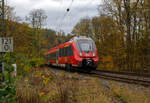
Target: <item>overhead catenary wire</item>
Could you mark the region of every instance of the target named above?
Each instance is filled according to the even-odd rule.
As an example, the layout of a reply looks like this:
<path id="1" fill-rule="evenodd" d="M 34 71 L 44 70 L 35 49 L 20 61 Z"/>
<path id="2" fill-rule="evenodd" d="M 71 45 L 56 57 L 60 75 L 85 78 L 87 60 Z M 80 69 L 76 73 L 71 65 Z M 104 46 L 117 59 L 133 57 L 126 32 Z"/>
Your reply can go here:
<path id="1" fill-rule="evenodd" d="M 70 13 L 70 11 L 72 7 L 74 0 L 72 0 L 69 6 L 66 10 L 66 11 L 60 20 L 60 22 L 57 27 L 57 31 L 61 31 L 61 27 L 64 25 L 64 21 L 68 16 Z M 91 21 L 89 24 L 89 29 L 91 29 L 92 34 L 95 35 L 95 33 L 93 29 L 93 25 Z M 93 2 L 96 0 L 92 0 L 85 5 L 84 6 L 84 7 L 82 5 L 82 8 L 86 8 L 89 7 L 86 5 L 93 5 Z M 87 17 L 89 13 L 89 9 L 88 8 L 87 13 L 85 13 Z M 71 16 L 70 15 L 70 17 L 71 17 Z M 72 19 L 71 20 L 72 22 Z M 69 25 L 70 25 L 70 24 L 69 23 Z"/>
<path id="2" fill-rule="evenodd" d="M 71 8 L 74 0 L 72 0 L 69 7 L 67 8 L 65 13 L 62 19 L 62 23 L 63 21 L 67 16 L 70 11 Z"/>
<path id="3" fill-rule="evenodd" d="M 61 1 L 59 5 L 58 7 L 61 11 L 63 4 L 63 0 L 61 0 Z M 61 16 L 59 14 L 57 18 L 56 16 L 56 20 L 54 21 L 56 21 L 55 23 L 56 25 L 59 20 Z M 57 29 L 57 26 L 54 28 Z"/>
<path id="4" fill-rule="evenodd" d="M 69 6 L 66 10 L 66 11 L 63 16 L 61 20 L 61 22 L 58 27 L 59 30 L 63 24 L 63 22 L 69 13 L 73 4 L 74 0 L 72 0 Z"/>

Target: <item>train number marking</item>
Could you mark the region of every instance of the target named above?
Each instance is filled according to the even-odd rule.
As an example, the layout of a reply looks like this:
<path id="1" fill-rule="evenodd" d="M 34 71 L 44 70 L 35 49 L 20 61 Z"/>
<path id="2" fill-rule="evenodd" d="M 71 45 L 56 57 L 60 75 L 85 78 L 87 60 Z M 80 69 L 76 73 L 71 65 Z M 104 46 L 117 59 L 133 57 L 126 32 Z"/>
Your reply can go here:
<path id="1" fill-rule="evenodd" d="M 1 37 L 0 40 L 0 52 L 13 52 L 13 38 L 11 37 Z"/>

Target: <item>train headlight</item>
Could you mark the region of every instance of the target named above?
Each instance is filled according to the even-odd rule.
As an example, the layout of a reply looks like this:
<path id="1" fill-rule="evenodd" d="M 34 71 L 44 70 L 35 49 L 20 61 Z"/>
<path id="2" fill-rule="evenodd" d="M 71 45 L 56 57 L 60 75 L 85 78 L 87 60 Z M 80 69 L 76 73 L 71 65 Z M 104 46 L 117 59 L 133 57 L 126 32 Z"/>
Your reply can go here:
<path id="1" fill-rule="evenodd" d="M 93 56 L 95 56 L 95 52 L 93 52 Z"/>
<path id="2" fill-rule="evenodd" d="M 82 56 L 82 53 L 80 51 L 80 56 Z"/>

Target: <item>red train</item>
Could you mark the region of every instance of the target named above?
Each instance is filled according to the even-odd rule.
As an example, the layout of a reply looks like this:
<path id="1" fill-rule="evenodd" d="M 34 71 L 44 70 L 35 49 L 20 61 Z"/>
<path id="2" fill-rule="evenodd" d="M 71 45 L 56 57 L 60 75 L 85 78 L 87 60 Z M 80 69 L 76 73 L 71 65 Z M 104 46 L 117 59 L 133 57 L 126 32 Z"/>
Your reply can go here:
<path id="1" fill-rule="evenodd" d="M 81 36 L 79 37 L 75 37 L 69 41 L 53 48 L 49 50 L 45 53 L 47 61 L 47 64 L 53 65 L 55 66 L 66 67 L 66 69 L 71 70 L 73 66 L 74 67 L 80 67 L 89 70 L 95 70 L 98 65 L 99 58 L 98 55 L 96 47 L 94 41 L 90 38 L 85 37 Z"/>

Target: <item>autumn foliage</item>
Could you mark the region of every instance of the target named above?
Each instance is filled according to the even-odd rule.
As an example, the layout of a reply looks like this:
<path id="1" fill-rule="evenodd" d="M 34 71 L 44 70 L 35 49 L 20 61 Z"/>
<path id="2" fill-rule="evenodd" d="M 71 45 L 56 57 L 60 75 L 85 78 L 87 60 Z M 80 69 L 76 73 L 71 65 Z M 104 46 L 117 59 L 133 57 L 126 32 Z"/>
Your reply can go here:
<path id="1" fill-rule="evenodd" d="M 73 33 L 77 35 L 83 35 L 92 37 L 94 39 L 98 49 L 99 53 L 100 60 L 100 64 L 98 69 L 108 70 L 123 71 L 135 71 L 139 72 L 144 71 L 146 72 L 150 70 L 149 68 L 150 66 L 150 30 L 149 32 L 150 24 L 150 16 L 149 12 L 150 8 L 150 2 L 147 0 L 133 0 L 135 1 L 129 0 L 103 0 L 103 5 L 100 5 L 99 8 L 100 16 L 95 17 L 91 18 L 87 18 L 81 19 L 79 23 L 75 26 L 72 32 Z"/>

